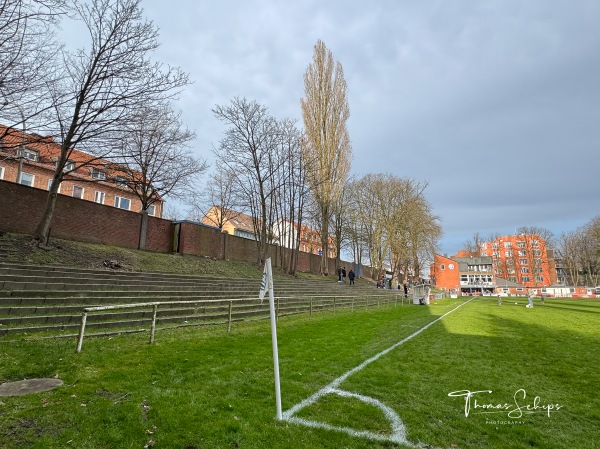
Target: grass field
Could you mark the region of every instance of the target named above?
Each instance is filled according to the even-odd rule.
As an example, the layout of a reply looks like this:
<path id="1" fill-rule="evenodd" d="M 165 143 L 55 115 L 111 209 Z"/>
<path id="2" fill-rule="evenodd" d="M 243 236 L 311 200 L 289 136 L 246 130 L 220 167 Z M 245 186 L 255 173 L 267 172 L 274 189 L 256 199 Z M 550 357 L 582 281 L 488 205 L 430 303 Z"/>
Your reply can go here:
<path id="1" fill-rule="evenodd" d="M 66 384 L 52 391 L 25 396 L 0 398 L 0 448 L 230 448 L 382 448 L 405 447 L 390 441 L 375 441 L 340 431 L 309 427 L 276 419 L 269 321 L 236 324 L 228 335 L 223 328 L 189 328 L 161 332 L 155 345 L 148 345 L 146 333 L 86 340 L 82 353 L 75 354 L 75 340 L 0 341 L 0 382 L 37 377 L 60 377 Z M 533 309 L 525 308 L 525 298 L 498 306 L 494 298 L 476 298 L 342 381 L 339 388 L 385 404 L 401 417 L 409 441 L 423 447 L 450 448 L 600 448 L 600 400 L 598 396 L 600 344 L 600 302 L 596 300 L 549 300 Z M 282 401 L 285 412 L 357 366 L 414 333 L 465 301 L 461 300 L 440 300 L 430 306 L 401 306 L 282 318 L 278 324 Z M 366 432 L 389 437 L 391 425 L 379 409 L 355 398 L 329 394 L 296 413 L 298 418 Z M 466 390 L 492 392 L 474 394 L 467 417 L 464 397 L 450 397 L 449 393 Z M 548 413 L 545 407 L 549 404 L 558 409 Z M 538 408 L 530 415 L 527 408 Z"/>

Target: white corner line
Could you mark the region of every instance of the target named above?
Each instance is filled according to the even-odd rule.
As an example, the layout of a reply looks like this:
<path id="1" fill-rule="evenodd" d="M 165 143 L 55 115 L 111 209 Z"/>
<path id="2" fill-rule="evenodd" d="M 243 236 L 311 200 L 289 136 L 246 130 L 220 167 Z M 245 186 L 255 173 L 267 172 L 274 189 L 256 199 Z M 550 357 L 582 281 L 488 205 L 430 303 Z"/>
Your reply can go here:
<path id="1" fill-rule="evenodd" d="M 363 362 L 359 365 L 343 374 L 324 387 L 319 390 L 312 395 L 284 412 L 282 419 L 289 422 L 300 424 L 310 427 L 315 427 L 333 430 L 342 431 L 351 435 L 365 437 L 370 439 L 391 441 L 408 445 L 415 446 L 414 444 L 406 440 L 404 425 L 398 415 L 390 408 L 376 399 L 338 389 L 339 385 L 352 375 L 360 371 L 367 366 L 418 335 L 445 317 L 476 298 L 473 297 L 437 318 L 405 338 Z M 389 437 L 366 431 L 360 431 L 348 428 L 332 426 L 328 424 L 296 417 L 294 415 L 304 408 L 314 403 L 327 394 L 336 394 L 347 397 L 352 397 L 371 404 L 381 409 L 392 425 L 392 435 Z"/>

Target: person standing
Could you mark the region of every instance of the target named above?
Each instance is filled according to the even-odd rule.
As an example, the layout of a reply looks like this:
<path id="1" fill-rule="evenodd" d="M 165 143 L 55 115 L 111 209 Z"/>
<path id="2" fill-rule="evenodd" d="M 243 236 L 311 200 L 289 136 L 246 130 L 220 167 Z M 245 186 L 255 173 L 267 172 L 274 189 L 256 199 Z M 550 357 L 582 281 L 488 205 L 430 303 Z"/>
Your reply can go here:
<path id="1" fill-rule="evenodd" d="M 342 269 L 342 279 L 343 283 L 345 283 L 346 275 L 346 270 L 344 266 Z"/>
<path id="2" fill-rule="evenodd" d="M 498 305 L 501 306 L 502 304 L 502 299 L 500 293 L 498 293 L 497 296 L 498 301 Z"/>
<path id="3" fill-rule="evenodd" d="M 529 308 L 533 308 L 533 293 L 529 288 L 528 293 L 528 302 L 529 302 L 528 306 Z"/>
<path id="4" fill-rule="evenodd" d="M 355 277 L 355 274 L 353 270 L 351 268 L 348 274 L 349 281 L 349 285 L 355 285 L 354 281 Z"/>

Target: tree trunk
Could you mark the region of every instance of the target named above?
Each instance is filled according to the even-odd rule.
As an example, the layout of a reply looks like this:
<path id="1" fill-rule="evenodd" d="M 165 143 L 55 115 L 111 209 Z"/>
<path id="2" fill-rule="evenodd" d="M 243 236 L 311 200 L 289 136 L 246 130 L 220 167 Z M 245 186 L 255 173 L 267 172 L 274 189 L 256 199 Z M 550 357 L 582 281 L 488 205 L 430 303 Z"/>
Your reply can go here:
<path id="1" fill-rule="evenodd" d="M 321 230 L 321 244 L 322 248 L 321 263 L 320 270 L 322 275 L 329 275 L 328 264 L 328 238 L 329 220 L 326 213 L 323 213 L 323 216 Z"/>
<path id="2" fill-rule="evenodd" d="M 55 210 L 59 187 L 61 180 L 55 177 L 48 193 L 44 210 L 41 218 L 34 233 L 34 240 L 38 241 L 38 245 L 42 246 L 46 246 L 48 243 L 51 221 Z"/>
<path id="3" fill-rule="evenodd" d="M 148 212 L 145 208 L 141 213 L 141 218 L 140 231 L 138 248 L 142 250 L 146 248 L 147 231 L 148 223 Z"/>

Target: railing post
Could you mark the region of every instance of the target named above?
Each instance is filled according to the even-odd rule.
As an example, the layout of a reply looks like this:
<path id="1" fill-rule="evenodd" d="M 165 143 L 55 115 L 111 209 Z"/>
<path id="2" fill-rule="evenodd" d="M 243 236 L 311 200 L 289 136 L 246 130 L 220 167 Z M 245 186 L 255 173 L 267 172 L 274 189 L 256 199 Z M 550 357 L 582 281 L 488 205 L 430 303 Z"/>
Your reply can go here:
<path id="1" fill-rule="evenodd" d="M 227 333 L 230 333 L 231 329 L 232 317 L 232 311 L 233 301 L 229 300 L 228 318 Z"/>
<path id="2" fill-rule="evenodd" d="M 158 304 L 154 304 L 153 307 L 153 314 L 151 327 L 150 344 L 153 344 L 155 339 L 156 322 L 156 318 L 157 314 Z"/>
<path id="3" fill-rule="evenodd" d="M 87 317 L 87 313 L 83 311 L 82 316 L 81 325 L 80 330 L 77 347 L 77 353 L 80 353 L 81 351 L 84 336 Z"/>

